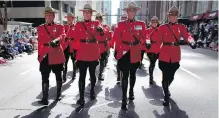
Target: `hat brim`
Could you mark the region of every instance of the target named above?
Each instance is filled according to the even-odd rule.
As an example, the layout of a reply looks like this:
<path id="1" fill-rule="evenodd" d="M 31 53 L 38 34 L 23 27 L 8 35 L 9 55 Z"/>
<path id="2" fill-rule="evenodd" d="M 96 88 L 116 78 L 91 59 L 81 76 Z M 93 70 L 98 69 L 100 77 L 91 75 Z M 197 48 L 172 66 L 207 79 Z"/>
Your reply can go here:
<path id="1" fill-rule="evenodd" d="M 177 12 L 169 12 L 166 14 L 170 15 L 168 14 L 178 14 L 179 15 L 181 13 Z"/>
<path id="2" fill-rule="evenodd" d="M 87 11 L 98 12 L 96 10 L 90 9 L 82 9 L 78 11 Z"/>
<path id="3" fill-rule="evenodd" d="M 44 12 L 41 14 L 52 13 L 59 13 L 56 11 L 53 11 L 49 12 Z"/>
<path id="4" fill-rule="evenodd" d="M 66 16 L 63 18 L 67 18 L 69 16 Z M 70 16 L 74 18 L 76 17 L 74 16 Z"/>
<path id="5" fill-rule="evenodd" d="M 139 7 L 126 7 L 121 10 L 126 11 L 129 9 L 137 9 L 135 10 L 140 11 L 142 9 Z"/>

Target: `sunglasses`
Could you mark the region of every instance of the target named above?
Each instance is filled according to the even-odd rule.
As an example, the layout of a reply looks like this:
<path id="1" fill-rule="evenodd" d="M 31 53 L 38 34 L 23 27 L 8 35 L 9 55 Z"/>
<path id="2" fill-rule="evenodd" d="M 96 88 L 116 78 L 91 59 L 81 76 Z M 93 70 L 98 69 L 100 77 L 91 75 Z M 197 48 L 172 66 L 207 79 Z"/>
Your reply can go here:
<path id="1" fill-rule="evenodd" d="M 151 23 L 159 23 L 156 21 L 151 21 Z"/>

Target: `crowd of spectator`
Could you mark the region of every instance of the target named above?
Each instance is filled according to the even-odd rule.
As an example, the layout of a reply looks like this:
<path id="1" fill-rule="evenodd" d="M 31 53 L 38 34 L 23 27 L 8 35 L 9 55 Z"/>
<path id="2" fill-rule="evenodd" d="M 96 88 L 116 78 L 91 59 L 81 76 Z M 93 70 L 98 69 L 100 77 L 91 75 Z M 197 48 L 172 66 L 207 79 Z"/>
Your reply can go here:
<path id="1" fill-rule="evenodd" d="M 16 56 L 17 55 L 24 53 L 30 54 L 34 53 L 32 52 L 37 49 L 37 37 L 36 35 L 37 33 L 35 29 L 19 31 L 15 29 L 13 32 L 13 33 L 10 34 L 9 31 L 3 31 L 3 32 L 0 36 L 0 57 L 4 58 L 5 59 L 14 59 Z"/>
<path id="2" fill-rule="evenodd" d="M 218 24 L 213 22 L 212 20 L 209 20 L 211 21 L 205 22 L 204 21 L 199 24 L 190 25 L 187 27 L 189 32 L 193 35 L 194 38 L 198 45 L 198 47 L 205 47 L 209 48 L 208 47 L 214 50 L 218 50 Z"/>

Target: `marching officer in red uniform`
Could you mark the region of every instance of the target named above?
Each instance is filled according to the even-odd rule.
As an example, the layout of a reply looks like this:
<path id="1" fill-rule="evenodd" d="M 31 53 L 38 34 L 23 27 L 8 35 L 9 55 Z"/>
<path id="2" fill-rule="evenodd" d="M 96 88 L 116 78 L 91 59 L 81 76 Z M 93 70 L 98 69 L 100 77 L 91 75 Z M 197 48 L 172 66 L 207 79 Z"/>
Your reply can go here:
<path id="1" fill-rule="evenodd" d="M 95 72 L 96 68 L 99 63 L 98 61 L 100 58 L 100 51 L 98 43 L 101 39 L 101 36 L 105 35 L 103 30 L 100 26 L 100 23 L 97 21 L 93 21 L 92 22 L 91 17 L 94 11 L 95 13 L 96 11 L 92 9 L 92 7 L 88 4 L 86 4 L 82 10 L 84 18 L 84 21 L 80 22 L 77 22 L 75 26 L 75 36 L 75 40 L 79 42 L 78 52 L 77 53 L 76 58 L 77 62 L 77 66 L 79 69 L 80 76 L 79 77 L 79 88 L 80 98 L 77 102 L 78 105 L 84 106 L 85 101 L 84 101 L 85 81 L 88 67 L 89 69 L 89 70 L 91 81 L 90 98 L 91 100 L 95 99 L 95 95 L 94 88 L 96 83 L 96 79 Z"/>
<path id="2" fill-rule="evenodd" d="M 99 61 L 100 61 L 99 72 L 98 80 L 104 81 L 103 80 L 105 79 L 102 76 L 103 71 L 105 66 L 106 66 L 108 53 L 109 46 L 108 43 L 111 37 L 111 34 L 109 29 L 107 25 L 106 24 L 102 24 L 103 18 L 103 17 L 99 12 L 96 16 L 96 20 L 98 20 L 99 21 L 101 26 L 104 30 L 104 34 L 105 35 L 101 36 L 101 40 L 99 41 L 98 42 L 100 50 L 101 57 Z"/>
<path id="3" fill-rule="evenodd" d="M 136 79 L 136 73 L 138 66 L 139 68 L 141 57 L 141 43 L 146 40 L 145 34 L 146 30 L 146 26 L 144 22 L 135 20 L 135 16 L 137 12 L 137 11 L 141 9 L 140 7 L 137 7 L 135 2 L 131 2 L 123 10 L 127 12 L 128 16 L 128 19 L 124 21 L 119 22 L 117 28 L 114 33 L 115 33 L 116 43 L 117 52 L 116 57 L 118 60 L 119 67 L 122 72 L 122 93 L 123 91 L 122 100 L 122 104 L 121 108 L 124 110 L 127 110 L 127 92 L 128 84 L 129 72 L 130 74 L 130 82 L 129 99 L 130 101 L 134 100 L 134 87 Z"/>
<path id="4" fill-rule="evenodd" d="M 116 39 L 115 35 L 113 35 L 113 39 L 111 41 L 111 46 L 114 47 L 115 50 L 114 55 L 115 59 L 117 59 L 116 56 L 117 52 L 119 48 L 117 47 L 120 46 L 116 44 L 115 39 Z M 119 84 L 121 80 L 121 72 L 118 66 L 119 65 L 117 60 L 117 67 L 116 65 L 117 73 L 117 84 Z M 120 19 L 122 20 L 120 21 L 123 21 L 127 19 L 127 14 L 126 13 L 122 15 Z M 115 32 L 118 32 L 116 30 L 118 29 L 115 28 Z"/>
<path id="5" fill-rule="evenodd" d="M 73 71 L 72 80 L 74 80 L 76 75 L 76 67 L 75 63 L 76 57 L 75 57 L 78 45 L 76 41 L 74 39 L 74 25 L 73 20 L 74 22 L 75 17 L 70 11 L 65 18 L 67 18 L 67 20 L 68 24 L 64 25 L 65 29 L 66 36 L 65 41 L 62 45 L 64 52 L 66 60 L 64 67 L 63 76 L 63 83 L 66 82 L 67 67 L 68 65 L 69 57 L 71 56 L 72 61 L 73 65 Z"/>
<path id="6" fill-rule="evenodd" d="M 174 76 L 176 71 L 180 66 L 179 61 L 180 63 L 181 57 L 181 53 L 179 43 L 180 37 L 183 37 L 188 43 L 191 47 L 193 49 L 197 48 L 196 47 L 194 39 L 193 39 L 187 31 L 185 26 L 177 23 L 177 17 L 179 13 L 178 8 L 174 6 L 170 8 L 168 13 L 169 23 L 164 25 L 160 26 L 156 34 L 160 37 L 158 39 L 162 42 L 162 46 L 159 52 L 159 67 L 162 72 L 163 76 L 162 85 L 164 93 L 164 101 L 163 105 L 165 106 L 169 106 L 169 99 L 170 95 L 169 88 L 170 85 L 174 79 Z"/>
<path id="7" fill-rule="evenodd" d="M 38 60 L 40 63 L 40 70 L 42 77 L 42 89 L 43 97 L 41 101 L 39 101 L 39 103 L 44 105 L 48 105 L 48 99 L 49 81 L 49 77 L 51 70 L 54 74 L 55 73 L 57 85 L 57 95 L 56 100 L 60 100 L 62 84 L 62 76 L 61 74 L 63 70 L 63 65 L 65 61 L 65 58 L 63 50 L 61 45 L 64 40 L 65 36 L 65 31 L 63 26 L 54 22 L 55 14 L 56 12 L 50 7 L 46 7 L 45 10 L 45 17 L 46 23 L 39 26 L 38 27 Z"/>
<path id="8" fill-rule="evenodd" d="M 146 49 L 147 55 L 149 59 L 150 63 L 149 70 L 149 76 L 150 76 L 149 80 L 149 84 L 152 85 L 154 81 L 153 80 L 153 73 L 157 59 L 158 59 L 159 55 L 160 46 L 161 42 L 157 42 L 161 40 L 158 39 L 159 37 L 157 33 L 159 25 L 159 21 L 157 16 L 154 16 L 151 20 L 150 27 L 151 28 L 147 29 L 146 34 L 149 39 L 151 43 L 151 45 L 150 49 Z"/>

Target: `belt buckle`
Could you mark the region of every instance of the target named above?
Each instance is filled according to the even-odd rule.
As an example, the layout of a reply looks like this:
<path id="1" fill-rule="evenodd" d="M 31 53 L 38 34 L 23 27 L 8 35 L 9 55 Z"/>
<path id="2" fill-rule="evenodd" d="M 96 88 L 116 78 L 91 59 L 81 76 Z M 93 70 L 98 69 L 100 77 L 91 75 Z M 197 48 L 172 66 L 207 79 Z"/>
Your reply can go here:
<path id="1" fill-rule="evenodd" d="M 132 47 L 133 46 L 133 42 L 130 42 L 130 47 Z"/>
<path id="2" fill-rule="evenodd" d="M 174 42 L 173 43 L 172 41 L 171 46 L 174 46 Z"/>
<path id="3" fill-rule="evenodd" d="M 88 44 L 89 40 L 87 38 L 86 40 L 86 44 Z"/>

